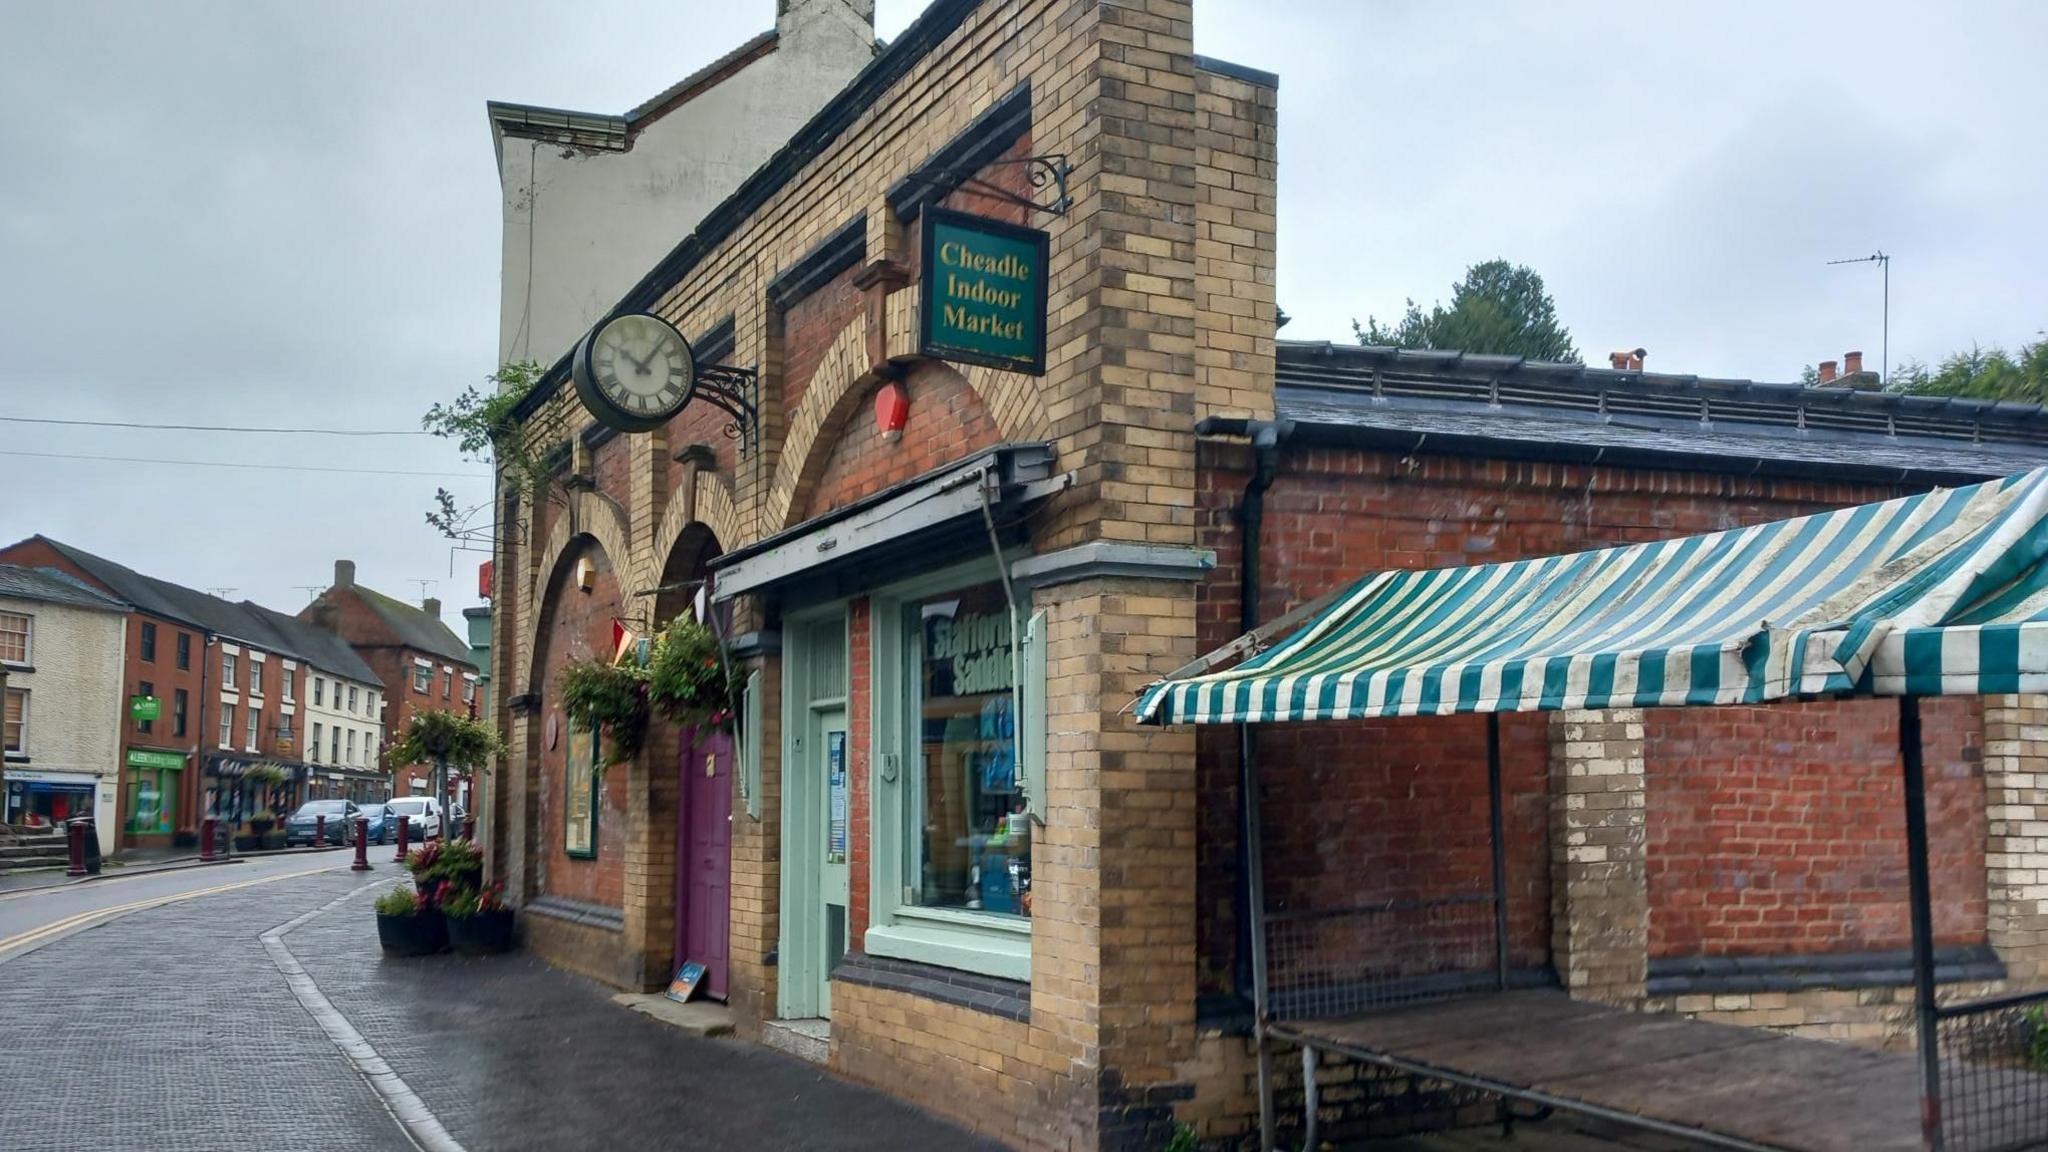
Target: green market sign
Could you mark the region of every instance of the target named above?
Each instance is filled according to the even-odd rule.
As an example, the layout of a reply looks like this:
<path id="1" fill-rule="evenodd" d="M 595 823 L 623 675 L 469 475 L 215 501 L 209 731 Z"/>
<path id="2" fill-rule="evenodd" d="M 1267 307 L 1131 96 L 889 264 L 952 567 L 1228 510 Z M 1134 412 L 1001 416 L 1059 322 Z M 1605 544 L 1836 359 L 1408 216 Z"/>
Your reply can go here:
<path id="1" fill-rule="evenodd" d="M 154 696 L 132 696 L 130 702 L 130 710 L 131 720 L 138 722 L 149 722 L 157 720 L 161 713 L 161 699 Z"/>
<path id="2" fill-rule="evenodd" d="M 186 758 L 183 754 L 137 749 L 130 749 L 126 755 L 126 762 L 129 767 L 157 770 L 182 770 L 185 766 Z"/>
<path id="3" fill-rule="evenodd" d="M 980 365 L 1037 376 L 1045 371 L 1049 236 L 1046 232 L 936 207 L 925 209 L 921 253 L 920 354 L 934 358 Z"/>

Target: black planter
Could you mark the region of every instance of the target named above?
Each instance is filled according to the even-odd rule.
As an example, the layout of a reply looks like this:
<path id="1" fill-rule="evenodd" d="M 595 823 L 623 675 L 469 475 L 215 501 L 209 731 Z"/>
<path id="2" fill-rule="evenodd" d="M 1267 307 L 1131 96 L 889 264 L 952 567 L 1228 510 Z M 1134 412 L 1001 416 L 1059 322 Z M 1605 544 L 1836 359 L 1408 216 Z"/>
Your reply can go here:
<path id="1" fill-rule="evenodd" d="M 447 937 L 454 950 L 465 955 L 485 955 L 510 951 L 514 942 L 514 912 L 510 909 L 480 912 L 468 917 L 447 917 Z"/>
<path id="2" fill-rule="evenodd" d="M 437 953 L 447 946 L 449 938 L 447 923 L 439 911 L 424 911 L 411 914 L 394 915 L 377 913 L 379 944 L 387 954 L 398 956 L 422 956 Z"/>
<path id="3" fill-rule="evenodd" d="M 237 833 L 233 839 L 234 850 L 238 852 L 252 852 L 258 850 L 261 840 L 258 836 L 247 833 Z"/>

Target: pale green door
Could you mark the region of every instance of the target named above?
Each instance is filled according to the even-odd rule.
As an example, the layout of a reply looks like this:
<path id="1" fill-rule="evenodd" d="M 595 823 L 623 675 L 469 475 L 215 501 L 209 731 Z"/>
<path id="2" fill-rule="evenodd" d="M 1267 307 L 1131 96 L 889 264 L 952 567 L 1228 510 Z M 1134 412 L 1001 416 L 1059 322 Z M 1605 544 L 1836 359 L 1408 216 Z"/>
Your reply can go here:
<path id="1" fill-rule="evenodd" d="M 848 949 L 849 917 L 849 826 L 851 795 L 851 753 L 844 708 L 818 711 L 816 718 L 817 743 L 821 758 L 816 776 L 824 788 L 818 807 L 824 818 L 818 831 L 822 833 L 820 891 L 823 919 L 819 929 L 823 952 L 819 966 L 818 1015 L 830 1017 L 830 973 Z"/>

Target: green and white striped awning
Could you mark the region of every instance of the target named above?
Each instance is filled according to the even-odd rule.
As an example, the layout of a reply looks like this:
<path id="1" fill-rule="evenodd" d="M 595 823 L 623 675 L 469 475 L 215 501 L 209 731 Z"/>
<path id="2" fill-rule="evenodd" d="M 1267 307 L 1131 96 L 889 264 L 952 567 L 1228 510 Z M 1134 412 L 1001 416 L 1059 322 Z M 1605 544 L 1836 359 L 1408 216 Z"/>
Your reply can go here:
<path id="1" fill-rule="evenodd" d="M 2048 691 L 2048 468 L 1994 482 L 1695 537 L 1469 568 L 1378 572 L 1359 580 L 1285 639 L 1230 669 L 1174 677 L 1148 687 L 1138 702 L 1139 719 L 1154 724 L 1264 722 L 1477 712 L 1751 703 L 1803 696 L 1980 694 Z"/>

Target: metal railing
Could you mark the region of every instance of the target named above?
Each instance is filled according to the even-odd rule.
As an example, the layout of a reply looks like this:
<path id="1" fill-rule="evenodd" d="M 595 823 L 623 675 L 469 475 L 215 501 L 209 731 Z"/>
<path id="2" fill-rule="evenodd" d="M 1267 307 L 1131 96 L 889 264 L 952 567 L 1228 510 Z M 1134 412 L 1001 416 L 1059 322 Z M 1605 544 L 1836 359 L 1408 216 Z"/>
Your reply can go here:
<path id="1" fill-rule="evenodd" d="M 1439 898 L 1393 900 L 1338 909 L 1266 912 L 1269 1009 L 1274 1020 L 1328 1019 L 1399 1005 L 1496 990 L 1502 986 L 1495 897 L 1489 892 Z"/>
<path id="2" fill-rule="evenodd" d="M 1938 1005 L 1934 1011 L 1939 1054 L 1940 1122 L 1944 1152 L 2003 1152 L 2048 1146 L 2048 992 L 2033 992 L 1968 1003 Z"/>

